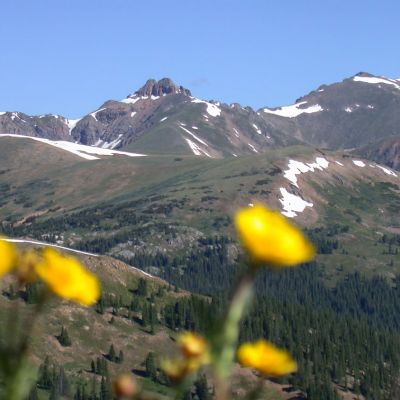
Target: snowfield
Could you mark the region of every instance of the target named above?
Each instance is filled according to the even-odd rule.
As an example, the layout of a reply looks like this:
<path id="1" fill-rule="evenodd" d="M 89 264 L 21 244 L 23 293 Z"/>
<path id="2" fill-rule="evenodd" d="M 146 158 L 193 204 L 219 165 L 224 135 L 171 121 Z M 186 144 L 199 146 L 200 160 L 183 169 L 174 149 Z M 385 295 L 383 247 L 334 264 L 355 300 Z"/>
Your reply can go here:
<path id="1" fill-rule="evenodd" d="M 207 107 L 206 110 L 208 114 L 214 117 L 220 116 L 221 112 L 221 110 L 217 105 L 210 103 L 206 101 L 195 98 L 194 98 L 190 101 L 193 103 L 201 103 L 206 104 Z"/>
<path id="2" fill-rule="evenodd" d="M 307 101 L 303 101 L 289 106 L 280 107 L 274 110 L 267 108 L 263 109 L 264 112 L 267 113 L 289 118 L 294 118 L 304 113 L 308 114 L 323 111 L 323 108 L 318 104 L 309 106 L 308 108 L 298 108 L 302 105 L 307 104 Z"/>
<path id="3" fill-rule="evenodd" d="M 298 176 L 301 174 L 317 170 L 321 171 L 328 168 L 330 163 L 329 161 L 322 157 L 316 157 L 315 162 L 309 163 L 290 159 L 288 163 L 288 169 L 284 171 L 283 175 L 290 183 L 299 188 L 298 181 Z M 297 216 L 299 212 L 303 212 L 306 207 L 313 207 L 313 203 L 306 201 L 299 196 L 289 192 L 287 189 L 281 187 L 280 190 L 281 198 L 279 199 L 282 205 L 282 214 L 290 218 Z M 386 174 L 396 177 L 398 176 L 395 172 L 386 167 L 381 166 L 377 164 L 368 164 L 372 168 L 378 168 Z M 353 159 L 352 162 L 355 166 L 363 168 L 367 166 L 362 160 L 357 160 Z M 343 163 L 335 160 L 334 162 L 341 167 L 346 167 Z"/>
<path id="4" fill-rule="evenodd" d="M 3 137 L 10 137 L 28 139 L 38 141 L 66 151 L 76 155 L 87 160 L 96 160 L 101 158 L 93 155 L 105 156 L 122 155 L 132 157 L 141 157 L 147 155 L 113 150 L 109 149 L 90 146 L 83 145 L 71 142 L 63 141 L 54 141 L 47 139 L 35 137 L 21 135 L 11 134 L 0 134 L 0 138 Z M 110 142 L 114 145 L 116 143 Z"/>
<path id="5" fill-rule="evenodd" d="M 374 84 L 382 84 L 391 85 L 397 88 L 398 89 L 400 89 L 400 85 L 397 80 L 394 80 L 385 78 L 371 77 L 367 77 L 355 76 L 352 81 Z"/>
<path id="6" fill-rule="evenodd" d="M 297 212 L 303 212 L 306 207 L 313 207 L 313 203 L 308 202 L 302 199 L 301 197 L 288 192 L 286 188 L 280 188 L 280 192 L 282 196 L 280 200 L 283 209 L 282 214 L 290 218 L 297 216 Z"/>

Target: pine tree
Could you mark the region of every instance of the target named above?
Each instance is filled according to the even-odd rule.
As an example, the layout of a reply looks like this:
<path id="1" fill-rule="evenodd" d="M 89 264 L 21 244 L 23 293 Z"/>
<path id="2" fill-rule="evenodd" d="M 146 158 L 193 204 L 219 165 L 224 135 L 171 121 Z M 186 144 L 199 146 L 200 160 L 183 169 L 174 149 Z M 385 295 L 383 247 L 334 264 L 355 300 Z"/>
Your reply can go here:
<path id="1" fill-rule="evenodd" d="M 120 350 L 119 353 L 118 360 L 117 358 L 119 364 L 123 363 L 124 359 L 124 355 L 122 350 Z"/>
<path id="2" fill-rule="evenodd" d="M 112 395 L 109 381 L 103 376 L 101 380 L 100 389 L 100 400 L 112 400 Z"/>
<path id="3" fill-rule="evenodd" d="M 151 379 L 155 381 L 157 378 L 157 370 L 155 354 L 153 352 L 149 352 L 145 360 L 145 364 L 146 372 L 147 376 L 151 378 Z"/>
<path id="4" fill-rule="evenodd" d="M 138 283 L 137 294 L 142 297 L 147 297 L 148 293 L 148 288 L 146 279 L 140 278 Z"/>
<path id="5" fill-rule="evenodd" d="M 97 400 L 97 387 L 95 378 L 93 376 L 91 388 L 91 392 L 90 392 L 88 400 Z"/>
<path id="6" fill-rule="evenodd" d="M 116 354 L 113 344 L 111 344 L 111 345 L 108 352 L 107 357 L 110 361 L 115 362 L 116 360 Z"/>
<path id="7" fill-rule="evenodd" d="M 60 335 L 57 337 L 60 344 L 64 347 L 68 347 L 72 344 L 68 333 L 65 327 L 63 326 L 62 326 Z"/>
<path id="8" fill-rule="evenodd" d="M 59 393 L 64 396 L 69 396 L 70 392 L 70 387 L 68 379 L 66 375 L 63 367 L 61 367 L 60 370 L 58 377 L 58 378 L 56 381 L 58 388 Z"/>
<path id="9" fill-rule="evenodd" d="M 50 361 L 48 356 L 47 355 L 43 363 L 40 367 L 39 370 L 39 374 L 38 385 L 43 388 L 46 389 L 50 389 L 53 383 L 52 375 L 50 369 Z"/>

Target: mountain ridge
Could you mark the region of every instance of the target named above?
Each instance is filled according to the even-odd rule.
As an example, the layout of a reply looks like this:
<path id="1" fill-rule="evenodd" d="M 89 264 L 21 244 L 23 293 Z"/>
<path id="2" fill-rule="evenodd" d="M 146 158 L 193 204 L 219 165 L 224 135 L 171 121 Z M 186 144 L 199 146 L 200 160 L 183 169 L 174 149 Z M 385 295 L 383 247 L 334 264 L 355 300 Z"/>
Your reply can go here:
<path id="1" fill-rule="evenodd" d="M 90 146 L 150 154 L 182 154 L 216 158 L 264 152 L 268 149 L 297 144 L 304 144 L 332 149 L 352 149 L 379 146 L 380 141 L 400 134 L 400 80 L 376 76 L 366 72 L 360 72 L 355 75 L 333 84 L 323 85 L 303 96 L 299 97 L 293 105 L 272 108 L 264 107 L 256 111 L 249 107 L 243 107 L 237 103 L 227 104 L 216 101 L 205 101 L 193 97 L 190 90 L 174 83 L 170 78 L 150 79 L 140 88 L 120 101 L 108 100 L 94 111 L 74 120 L 58 115 L 31 116 L 18 112 L 0 112 L 0 133 L 39 137 L 51 140 L 62 140 Z M 399 157 L 399 152 L 389 152 L 390 159 L 375 158 L 377 162 L 383 161 L 388 166 L 399 165 L 393 160 Z M 372 149 L 367 154 L 375 154 Z"/>

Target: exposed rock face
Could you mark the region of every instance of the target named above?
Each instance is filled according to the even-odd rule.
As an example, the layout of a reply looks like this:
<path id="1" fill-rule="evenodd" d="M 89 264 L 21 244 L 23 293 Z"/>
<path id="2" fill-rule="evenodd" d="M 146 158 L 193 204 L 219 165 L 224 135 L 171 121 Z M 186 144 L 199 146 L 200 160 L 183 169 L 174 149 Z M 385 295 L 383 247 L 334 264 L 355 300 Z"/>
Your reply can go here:
<path id="1" fill-rule="evenodd" d="M 30 116 L 20 112 L 5 112 L 0 114 L 0 134 L 13 134 L 46 138 L 54 140 L 71 140 L 70 131 L 67 120 L 64 117 L 56 115 Z"/>
<path id="2" fill-rule="evenodd" d="M 395 168 L 400 168 L 400 79 L 392 79 L 360 72 L 354 76 L 337 83 L 321 86 L 300 98 L 293 105 L 273 108 L 264 108 L 255 112 L 249 107 L 244 107 L 236 103 L 230 105 L 193 98 L 189 90 L 177 85 L 169 77 L 158 80 L 150 79 L 141 88 L 122 100 L 108 100 L 96 110 L 77 120 L 72 120 L 56 115 L 30 116 L 20 112 L 0 112 L 0 133 L 34 136 L 57 140 L 74 141 L 78 143 L 113 149 L 127 149 L 142 153 L 192 154 L 211 157 L 219 157 L 261 153 L 270 148 L 302 143 L 332 149 L 356 149 L 362 155 Z"/>
<path id="3" fill-rule="evenodd" d="M 340 82 L 329 85 L 324 85 L 297 100 L 294 105 L 275 109 L 263 109 L 258 111 L 267 121 L 271 121 L 280 129 L 311 145 L 336 149 L 348 149 L 360 147 L 393 136 L 400 134 L 400 81 L 363 72 L 359 72 L 358 74 Z"/>
<path id="4" fill-rule="evenodd" d="M 157 81 L 153 79 L 149 79 L 144 86 L 134 93 L 138 96 L 160 96 L 164 95 L 181 93 L 188 96 L 191 96 L 191 91 L 180 86 L 175 85 L 171 79 L 167 78 L 163 78 L 157 82 Z"/>
<path id="5" fill-rule="evenodd" d="M 376 143 L 372 143 L 364 147 L 355 150 L 354 153 L 366 158 L 370 159 L 378 163 L 387 165 L 391 168 L 395 169 L 400 170 L 400 136 L 384 139 Z"/>

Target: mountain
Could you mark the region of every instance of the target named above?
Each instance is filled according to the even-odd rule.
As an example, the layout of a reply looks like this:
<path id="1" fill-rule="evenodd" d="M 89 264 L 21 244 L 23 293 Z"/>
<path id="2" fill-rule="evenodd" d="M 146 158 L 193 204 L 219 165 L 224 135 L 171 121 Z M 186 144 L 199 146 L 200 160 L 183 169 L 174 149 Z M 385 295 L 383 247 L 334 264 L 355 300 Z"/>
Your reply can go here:
<path id="1" fill-rule="evenodd" d="M 154 154 L 192 154 L 214 158 L 244 154 L 261 153 L 267 149 L 299 143 L 297 139 L 291 137 L 270 125 L 249 107 L 244 108 L 237 104 L 228 105 L 212 101 L 205 101 L 192 97 L 189 90 L 174 84 L 168 77 L 157 81 L 149 79 L 143 87 L 120 101 L 110 100 L 101 105 L 97 110 L 77 120 L 70 120 L 61 116 L 51 115 L 32 117 L 16 112 L 4 112 L 0 114 L 0 134 L 14 134 L 73 142 L 108 149 L 117 149 Z"/>
<path id="2" fill-rule="evenodd" d="M 304 127 L 325 114 L 338 121 L 345 96 L 337 95 L 336 109 L 332 112 L 333 94 L 312 102 L 310 94 L 288 108 L 253 111 L 249 108 L 195 99 L 189 91 L 167 80 L 151 81 L 122 101 L 109 101 L 96 111 L 73 124 L 62 117 L 32 117 L 32 124 L 37 119 L 57 124 L 50 137 L 22 127 L 31 120 L 21 113 L 2 113 L 0 122 L 21 129 L 0 134 L 0 232 L 9 237 L 34 242 L 44 241 L 97 255 L 83 260 L 105 280 L 106 309 L 76 311 L 65 305 L 49 310 L 45 336 L 49 344 L 38 343 L 34 354 L 41 363 L 47 353 L 66 366 L 67 374 L 74 378 L 75 387 L 101 378 L 89 368 L 91 359 L 107 359 L 107 349 L 112 344 L 132 352 L 123 364 L 110 363 L 111 373 L 131 367 L 138 377 L 144 374 L 142 363 L 149 351 L 163 352 L 164 346 L 169 348 L 177 330 L 192 329 L 204 332 L 210 325 L 209 316 L 218 316 L 240 269 L 242 251 L 236 237 L 233 220 L 237 209 L 260 202 L 278 210 L 304 229 L 318 249 L 315 262 L 279 273 L 260 273 L 254 309 L 243 324 L 241 334 L 243 341 L 265 337 L 288 349 L 299 362 L 299 373 L 287 380 L 303 397 L 321 399 L 334 398 L 334 390 L 349 398 L 353 392 L 374 399 L 397 398 L 388 394 L 398 381 L 400 358 L 396 349 L 400 347 L 399 283 L 400 277 L 400 208 L 399 173 L 370 159 L 380 158 L 373 150 L 380 147 L 386 163 L 397 153 L 387 153 L 395 136 L 369 139 L 366 145 L 355 132 L 375 108 L 359 109 L 341 112 L 352 118 L 356 130 L 340 140 L 358 142 L 352 151 L 339 148 L 326 149 L 310 144 Z M 336 85 L 339 94 L 344 90 L 377 91 L 385 101 L 396 103 L 396 83 L 376 83 L 378 78 L 363 74 Z M 148 277 L 155 286 L 145 297 L 135 298 L 138 277 Z M 60 346 L 56 337 L 62 324 L 71 334 L 73 354 Z M 155 307 L 155 336 L 143 322 L 150 307 Z M 147 383 L 167 394 L 169 388 L 146 377 Z M 4 289 L 0 301 L 7 307 L 9 293 Z M 321 145 L 331 136 L 321 134 L 317 142 Z M 197 301 L 198 296 L 186 296 L 186 291 L 198 294 L 205 302 Z M 135 124 L 135 129 L 126 132 L 126 124 Z M 319 95 L 332 90 L 326 86 Z"/>
<path id="3" fill-rule="evenodd" d="M 159 154 L 195 155 L 212 158 L 262 153 L 269 149 L 302 143 L 330 149 L 352 149 L 365 148 L 359 154 L 373 157 L 375 146 L 377 157 L 373 159 L 391 166 L 397 166 L 393 149 L 383 150 L 384 140 L 400 134 L 400 80 L 376 76 L 362 72 L 341 82 L 322 86 L 297 100 L 294 105 L 271 109 L 265 107 L 256 112 L 249 107 L 243 107 L 236 103 L 228 105 L 215 101 L 205 101 L 193 97 L 190 90 L 176 84 L 169 78 L 158 80 L 150 79 L 138 90 L 120 101 L 110 100 L 101 105 L 98 109 L 75 121 L 58 115 L 31 116 L 18 112 L 0 112 L 0 134 L 15 134 L 64 141 L 106 149 L 115 149 L 138 153 Z"/>
<path id="4" fill-rule="evenodd" d="M 367 145 L 400 133 L 400 80 L 385 78 L 362 72 L 341 82 L 322 86 L 297 100 L 294 105 L 272 109 L 268 108 L 263 108 L 258 111 L 265 120 L 302 141 L 317 146 L 333 149 L 348 149 Z"/>

